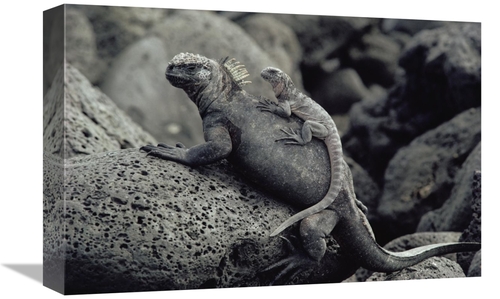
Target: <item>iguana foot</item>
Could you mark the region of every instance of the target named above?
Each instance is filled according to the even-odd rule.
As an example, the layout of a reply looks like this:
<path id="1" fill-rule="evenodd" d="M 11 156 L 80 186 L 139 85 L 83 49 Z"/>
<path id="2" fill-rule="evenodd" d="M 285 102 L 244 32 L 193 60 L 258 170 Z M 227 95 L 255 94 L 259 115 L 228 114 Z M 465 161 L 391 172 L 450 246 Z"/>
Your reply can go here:
<path id="1" fill-rule="evenodd" d="M 276 110 L 277 105 L 273 102 L 270 100 L 266 98 L 263 98 L 259 100 L 259 104 L 256 106 L 260 111 L 271 112 L 269 113 L 274 113 Z"/>
<path id="2" fill-rule="evenodd" d="M 173 146 L 167 145 L 163 143 L 159 143 L 157 146 L 149 145 L 143 146 L 139 150 L 147 152 L 147 156 L 152 156 L 160 158 L 165 160 L 178 161 L 183 158 L 184 154 L 185 154 L 186 148 L 182 143 L 177 143 L 175 147 Z"/>
<path id="3" fill-rule="evenodd" d="M 296 245 L 292 244 L 292 242 L 284 237 L 278 236 L 283 239 L 288 248 L 291 252 L 291 255 L 279 261 L 264 269 L 262 272 L 266 272 L 271 271 L 277 268 L 284 267 L 268 285 L 285 284 L 292 281 L 295 277 L 306 270 L 310 269 L 318 265 L 318 262 L 312 259 L 302 250 L 298 249 Z"/>
<path id="4" fill-rule="evenodd" d="M 277 139 L 274 141 L 289 140 L 291 141 L 285 142 L 286 145 L 304 145 L 308 142 L 305 142 L 301 135 L 297 132 L 290 128 L 288 128 L 288 132 L 286 129 L 281 129 L 281 131 L 285 133 L 288 136 L 281 138 Z"/>
<path id="5" fill-rule="evenodd" d="M 356 199 L 355 198 L 355 202 L 357 206 L 362 212 L 362 213 L 366 215 L 368 211 L 368 209 L 360 200 Z"/>

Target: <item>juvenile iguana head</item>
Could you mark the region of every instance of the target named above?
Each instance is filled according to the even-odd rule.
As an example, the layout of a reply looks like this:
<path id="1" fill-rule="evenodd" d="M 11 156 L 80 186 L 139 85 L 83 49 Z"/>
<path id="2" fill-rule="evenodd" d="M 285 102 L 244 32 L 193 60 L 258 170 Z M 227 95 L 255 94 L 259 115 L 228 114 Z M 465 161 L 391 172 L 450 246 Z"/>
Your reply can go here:
<path id="1" fill-rule="evenodd" d="M 290 77 L 284 72 L 277 68 L 271 67 L 267 67 L 261 71 L 261 77 L 269 83 L 270 83 L 272 87 L 276 97 L 279 97 L 283 92 L 285 90 L 294 86 L 294 85 Z"/>
<path id="2" fill-rule="evenodd" d="M 227 58 L 219 62 L 213 60 L 197 54 L 187 53 L 180 53 L 173 57 L 173 59 L 168 63 L 165 75 L 167 79 L 173 86 L 184 89 L 193 102 L 198 106 L 200 113 L 204 112 L 207 108 L 214 100 L 227 97 L 232 90 L 239 89 L 244 85 L 251 82 L 243 80 L 249 75 L 245 68 L 233 59 L 229 60 Z"/>

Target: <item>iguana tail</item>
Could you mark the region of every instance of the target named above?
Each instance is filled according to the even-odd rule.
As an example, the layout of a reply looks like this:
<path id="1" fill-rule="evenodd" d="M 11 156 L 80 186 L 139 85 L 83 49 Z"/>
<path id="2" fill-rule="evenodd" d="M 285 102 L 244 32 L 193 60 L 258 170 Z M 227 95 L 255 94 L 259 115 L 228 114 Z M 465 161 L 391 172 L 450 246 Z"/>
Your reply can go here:
<path id="1" fill-rule="evenodd" d="M 415 248 L 401 252 L 392 252 L 379 247 L 381 249 L 376 252 L 372 252 L 369 259 L 360 259 L 361 266 L 367 269 L 379 272 L 394 272 L 419 263 L 426 259 L 434 256 L 438 256 L 451 253 L 460 252 L 476 251 L 481 249 L 481 244 L 472 242 L 455 242 L 451 243 L 441 243 L 428 245 Z"/>
<path id="2" fill-rule="evenodd" d="M 342 215 L 343 229 L 333 229 L 332 234 L 334 238 L 343 250 L 355 260 L 364 268 L 370 270 L 378 272 L 394 272 L 411 266 L 421 262 L 430 257 L 459 252 L 473 252 L 481 249 L 481 243 L 471 242 L 460 242 L 440 243 L 427 245 L 400 252 L 392 252 L 381 247 L 376 241 L 366 218 L 361 212 L 355 210 L 355 214 L 349 213 L 346 215 Z M 351 203 L 352 207 L 356 206 Z M 358 213 L 358 217 L 354 216 Z"/>
<path id="3" fill-rule="evenodd" d="M 327 147 L 330 160 L 331 170 L 331 179 L 328 192 L 322 200 L 314 205 L 290 217 L 271 233 L 271 237 L 275 236 L 293 224 L 309 216 L 317 213 L 325 209 L 332 204 L 338 195 L 342 187 L 343 161 L 342 145 L 336 127 L 334 127 L 334 132 L 325 138 L 324 141 Z"/>

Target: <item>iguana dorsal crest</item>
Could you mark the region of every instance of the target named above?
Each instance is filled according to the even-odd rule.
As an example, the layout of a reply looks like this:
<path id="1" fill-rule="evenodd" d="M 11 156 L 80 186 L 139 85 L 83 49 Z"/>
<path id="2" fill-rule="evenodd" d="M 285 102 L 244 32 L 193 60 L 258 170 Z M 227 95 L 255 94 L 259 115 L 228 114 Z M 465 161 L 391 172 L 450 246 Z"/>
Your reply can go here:
<path id="1" fill-rule="evenodd" d="M 249 74 L 244 65 L 240 64 L 241 63 L 234 58 L 233 58 L 229 60 L 227 56 L 221 63 L 231 77 L 237 84 L 237 85 L 241 87 L 247 84 L 251 84 L 251 81 L 244 81 L 245 78 L 249 76 Z"/>

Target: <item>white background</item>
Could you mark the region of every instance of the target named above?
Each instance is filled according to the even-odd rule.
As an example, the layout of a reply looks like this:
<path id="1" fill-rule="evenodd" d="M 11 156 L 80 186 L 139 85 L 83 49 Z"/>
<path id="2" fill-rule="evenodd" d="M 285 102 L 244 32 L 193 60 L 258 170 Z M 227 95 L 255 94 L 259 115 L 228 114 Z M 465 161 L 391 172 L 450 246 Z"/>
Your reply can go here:
<path id="1" fill-rule="evenodd" d="M 499 291 L 486 288 L 498 280 L 498 253 L 499 221 L 498 196 L 495 191 L 498 177 L 498 120 L 496 114 L 498 107 L 499 66 L 497 56 L 500 52 L 498 40 L 498 10 L 493 1 L 385 1 L 330 1 L 326 0 L 284 1 L 254 1 L 250 0 L 226 1 L 215 0 L 205 1 L 80 1 L 71 3 L 85 4 L 243 11 L 270 12 L 371 17 L 449 20 L 481 22 L 482 28 L 483 146 L 483 195 L 482 199 L 483 251 L 483 277 L 471 279 L 446 279 L 427 281 L 360 283 L 283 287 L 274 287 L 114 294 L 86 295 L 90 298 L 202 298 L 253 298 L 273 296 L 284 298 L 359 298 L 366 297 L 385 298 L 396 297 L 413 298 L 445 296 L 449 298 L 486 298 L 494 296 Z M 42 11 L 64 3 L 56 1 L 3 1 L 1 18 L 2 38 L 0 61 L 1 87 L 1 152 L 0 245 L 0 298 L 59 298 L 61 295 L 41 285 L 42 253 L 42 30 Z M 19 271 L 24 264 L 39 271 Z"/>

